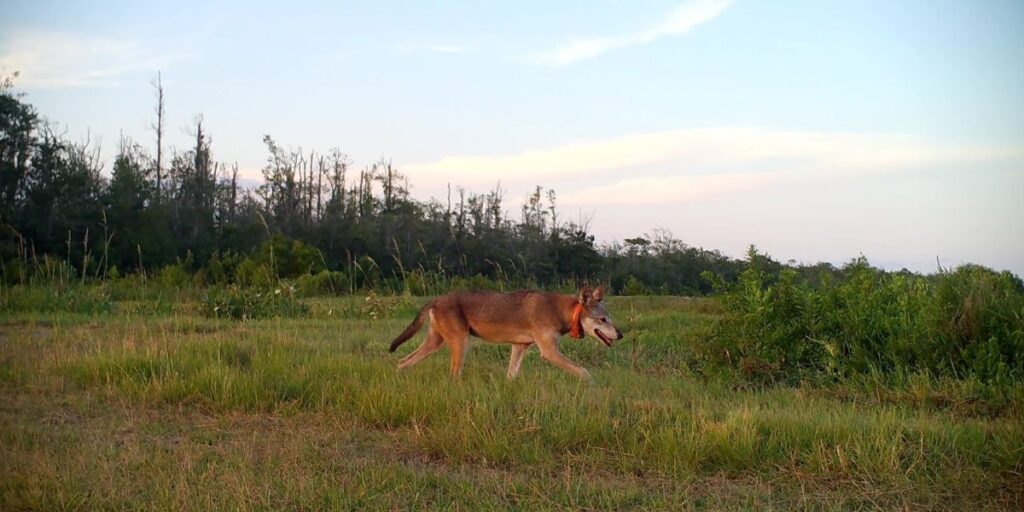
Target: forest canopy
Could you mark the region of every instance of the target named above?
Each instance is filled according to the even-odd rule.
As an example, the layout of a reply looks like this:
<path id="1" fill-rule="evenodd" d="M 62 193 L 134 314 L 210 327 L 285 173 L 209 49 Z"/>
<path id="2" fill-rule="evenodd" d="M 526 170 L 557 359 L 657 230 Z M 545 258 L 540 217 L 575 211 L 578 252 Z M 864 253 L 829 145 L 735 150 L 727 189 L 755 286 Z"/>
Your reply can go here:
<path id="1" fill-rule="evenodd" d="M 201 117 L 194 122 L 192 146 L 182 151 L 163 148 L 164 93 L 157 81 L 153 149 L 123 136 L 107 174 L 98 147 L 89 141 L 75 142 L 38 112 L 14 86 L 13 75 L 0 83 L 0 254 L 5 282 L 18 283 L 43 261 L 61 260 L 80 275 L 97 278 L 176 265 L 189 274 L 199 273 L 224 282 L 246 281 L 246 266 L 269 265 L 280 279 L 321 272 L 373 267 L 374 273 L 365 286 L 404 280 L 408 272 L 433 273 L 543 287 L 587 281 L 609 283 L 616 294 L 708 294 L 713 284 L 701 275 L 707 271 L 731 281 L 752 262 L 774 275 L 785 266 L 751 249 L 746 260 L 736 260 L 717 251 L 689 246 L 666 231 L 657 231 L 599 245 L 585 223 L 559 216 L 556 191 L 537 186 L 520 207 L 518 217 L 509 213 L 500 184 L 483 194 L 451 186 L 447 198 L 422 201 L 411 197 L 409 180 L 388 159 L 357 169 L 341 150 L 311 151 L 287 147 L 268 135 L 263 138 L 267 154 L 259 186 L 241 186 L 237 166 L 218 162 Z M 827 263 L 794 268 L 811 280 L 842 271 Z"/>

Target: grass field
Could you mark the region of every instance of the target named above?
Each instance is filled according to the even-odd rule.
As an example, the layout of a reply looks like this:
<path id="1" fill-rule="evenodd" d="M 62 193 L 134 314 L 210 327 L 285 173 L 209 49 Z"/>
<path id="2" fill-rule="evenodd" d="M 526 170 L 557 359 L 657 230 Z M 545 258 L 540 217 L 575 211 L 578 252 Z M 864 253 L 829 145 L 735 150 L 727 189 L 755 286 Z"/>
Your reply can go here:
<path id="1" fill-rule="evenodd" d="M 504 378 L 509 348 L 476 343 L 470 351 L 462 381 L 451 381 L 444 350 L 401 375 L 393 368 L 399 357 L 415 348 L 423 334 L 390 355 L 386 343 L 409 322 L 421 298 L 367 311 L 362 298 L 312 299 L 309 317 L 238 322 L 203 318 L 194 302 L 157 307 L 122 301 L 100 314 L 17 312 L 0 319 L 0 509 L 447 509 L 470 510 L 505 509 L 898 509 L 1021 510 L 1024 501 L 1024 414 L 1019 400 L 990 404 L 968 384 L 907 376 L 902 383 L 807 383 L 797 386 L 757 386 L 728 369 L 707 370 L 702 342 L 716 316 L 714 303 L 682 298 L 611 298 L 609 306 L 627 337 L 610 351 L 593 340 L 563 340 L 564 353 L 590 370 L 597 384 L 584 385 L 541 360 L 535 350 L 526 356 L 518 381 Z"/>

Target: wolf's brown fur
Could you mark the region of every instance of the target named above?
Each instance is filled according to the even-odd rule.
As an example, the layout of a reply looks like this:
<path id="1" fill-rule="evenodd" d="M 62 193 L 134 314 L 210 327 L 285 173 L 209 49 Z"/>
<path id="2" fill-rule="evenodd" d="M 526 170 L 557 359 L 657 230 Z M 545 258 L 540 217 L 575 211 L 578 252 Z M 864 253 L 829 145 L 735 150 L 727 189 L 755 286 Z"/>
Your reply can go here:
<path id="1" fill-rule="evenodd" d="M 592 335 L 610 346 L 613 340 L 621 339 L 622 335 L 613 325 L 602 303 L 604 290 L 598 288 L 592 292 L 588 289 L 582 290 L 579 297 L 536 291 L 519 291 L 505 294 L 492 292 L 474 293 L 458 292 L 439 297 L 427 303 L 419 312 L 411 324 L 391 343 L 390 351 L 394 351 L 417 332 L 429 317 L 430 325 L 426 339 L 422 345 L 399 362 L 399 370 L 410 367 L 447 344 L 451 355 L 451 374 L 456 377 L 460 375 L 470 335 L 495 343 L 507 343 L 513 345 L 508 371 L 508 378 L 517 376 L 523 355 L 533 344 L 537 345 L 543 358 L 578 377 L 590 379 L 589 372 L 568 359 L 559 351 L 558 342 L 561 336 L 570 331 L 575 307 L 582 305 L 581 321 L 584 333 Z"/>

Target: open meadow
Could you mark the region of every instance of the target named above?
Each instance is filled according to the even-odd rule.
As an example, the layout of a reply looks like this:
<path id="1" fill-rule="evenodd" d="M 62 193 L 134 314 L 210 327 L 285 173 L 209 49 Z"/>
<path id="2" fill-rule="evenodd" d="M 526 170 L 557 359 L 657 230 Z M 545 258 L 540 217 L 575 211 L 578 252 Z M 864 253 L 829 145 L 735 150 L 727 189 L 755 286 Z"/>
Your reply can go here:
<path id="1" fill-rule="evenodd" d="M 835 510 L 1024 511 L 1024 30 L 1024 2 L 662 0 L 639 2 L 269 2 L 0 1 L 0 511 L 121 510 L 522 510 Z"/>
<path id="2" fill-rule="evenodd" d="M 517 381 L 505 379 L 509 347 L 473 343 L 461 381 L 448 377 L 446 350 L 399 375 L 395 362 L 418 345 L 423 333 L 392 355 L 386 345 L 410 320 L 425 298 L 369 296 L 302 299 L 308 307 L 303 315 L 242 321 L 204 317 L 199 300 L 112 301 L 99 308 L 81 307 L 9 307 L 0 321 L 0 510 L 116 509 L 199 510 L 228 509 L 603 509 L 889 509 L 1020 510 L 1024 499 L 1024 417 L 1019 397 L 990 398 L 973 384 L 908 375 L 901 378 L 765 383 L 745 378 L 740 370 L 702 364 L 709 357 L 706 341 L 720 313 L 714 299 L 612 297 L 608 306 L 627 337 L 608 350 L 592 339 L 562 341 L 564 354 L 590 369 L 597 383 L 583 384 L 529 352 Z"/>

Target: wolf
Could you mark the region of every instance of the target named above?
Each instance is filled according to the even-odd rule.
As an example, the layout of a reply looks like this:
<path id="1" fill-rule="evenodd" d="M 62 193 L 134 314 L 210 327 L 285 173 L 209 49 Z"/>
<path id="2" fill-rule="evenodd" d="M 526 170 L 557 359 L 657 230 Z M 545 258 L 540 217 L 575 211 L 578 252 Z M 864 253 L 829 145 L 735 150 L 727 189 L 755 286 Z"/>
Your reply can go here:
<path id="1" fill-rule="evenodd" d="M 415 335 L 429 318 L 429 327 L 425 341 L 413 352 L 401 359 L 397 366 L 400 371 L 409 368 L 446 345 L 450 352 L 450 373 L 455 378 L 460 377 L 469 344 L 469 337 L 474 336 L 493 343 L 506 343 L 512 346 L 507 377 L 513 380 L 518 374 L 522 358 L 530 347 L 537 346 L 543 359 L 581 379 L 591 381 L 592 377 L 588 371 L 567 358 L 559 351 L 558 341 L 567 333 L 576 338 L 590 335 L 610 347 L 624 336 L 616 326 L 603 303 L 604 290 L 601 286 L 592 290 L 584 287 L 577 296 L 535 291 L 519 291 L 508 293 L 483 292 L 479 293 L 457 292 L 438 297 L 424 305 L 412 322 L 390 345 L 390 352 L 394 352 L 400 345 Z"/>

